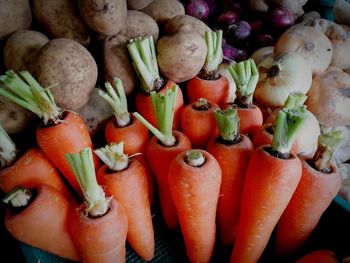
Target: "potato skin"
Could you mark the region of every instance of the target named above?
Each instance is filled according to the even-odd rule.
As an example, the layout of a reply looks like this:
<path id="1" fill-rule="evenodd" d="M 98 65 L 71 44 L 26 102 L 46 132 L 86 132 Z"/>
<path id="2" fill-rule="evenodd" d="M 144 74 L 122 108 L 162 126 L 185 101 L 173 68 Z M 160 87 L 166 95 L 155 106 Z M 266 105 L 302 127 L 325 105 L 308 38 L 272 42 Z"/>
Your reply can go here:
<path id="1" fill-rule="evenodd" d="M 30 71 L 32 62 L 36 57 L 37 54 L 41 47 L 45 45 L 49 40 L 45 35 L 40 32 L 31 30 L 19 30 L 12 34 L 8 39 L 4 47 L 4 63 L 7 69 L 11 69 L 15 71 L 27 70 Z"/>
<path id="2" fill-rule="evenodd" d="M 156 47 L 158 53 L 157 58 L 160 71 L 165 78 L 174 81 L 178 83 L 186 81 L 197 75 L 203 66 L 205 61 L 207 49 L 205 41 L 198 33 L 192 32 L 181 31 L 171 36 L 164 36 L 159 39 Z"/>
<path id="3" fill-rule="evenodd" d="M 118 33 L 123 27 L 125 25 L 127 13 L 127 7 L 126 0 L 106 0 L 102 1 L 96 0 L 78 0 L 78 4 L 80 12 L 84 20 L 89 27 L 94 31 L 102 35 L 107 36 L 112 36 Z"/>
<path id="4" fill-rule="evenodd" d="M 211 31 L 210 27 L 208 27 L 205 23 L 198 19 L 192 16 L 186 15 L 178 15 L 174 17 L 170 19 L 169 19 L 165 25 L 165 34 L 167 35 L 171 35 L 181 31 L 193 32 L 194 31 L 198 33 L 203 37 L 205 37 L 205 32 L 207 31 Z"/>
<path id="5" fill-rule="evenodd" d="M 53 95 L 58 106 L 59 106 L 65 110 L 77 110 L 85 105 L 89 101 L 91 93 L 97 81 L 97 66 L 95 60 L 86 48 L 74 40 L 62 38 L 58 38 L 50 41 L 40 49 L 36 60 L 33 66 L 33 72 L 39 83 L 45 87 L 48 87 L 57 84 L 57 85 L 51 88 Z"/>
<path id="6" fill-rule="evenodd" d="M 21 29 L 28 29 L 31 27 L 32 19 L 32 15 L 29 0 L 1 0 L 0 3 L 0 40 L 5 38 L 14 32 Z"/>
<path id="7" fill-rule="evenodd" d="M 127 0 L 127 6 L 129 10 L 140 10 L 142 9 L 151 3 L 154 0 Z"/>
<path id="8" fill-rule="evenodd" d="M 179 1 L 175 0 L 155 0 L 147 6 L 145 8 L 141 9 L 142 12 L 147 14 L 153 18 L 156 22 L 160 24 L 164 24 L 167 20 L 172 18 L 175 16 L 180 15 L 184 15 L 185 11 L 184 7 Z"/>
<path id="9" fill-rule="evenodd" d="M 88 46 L 90 42 L 90 33 L 89 29 L 80 16 L 78 7 L 75 1 L 67 0 L 32 0 L 32 5 L 33 15 L 41 26 L 45 28 L 48 32 L 52 38 L 65 38 L 72 39 L 76 41 L 85 46 Z"/>

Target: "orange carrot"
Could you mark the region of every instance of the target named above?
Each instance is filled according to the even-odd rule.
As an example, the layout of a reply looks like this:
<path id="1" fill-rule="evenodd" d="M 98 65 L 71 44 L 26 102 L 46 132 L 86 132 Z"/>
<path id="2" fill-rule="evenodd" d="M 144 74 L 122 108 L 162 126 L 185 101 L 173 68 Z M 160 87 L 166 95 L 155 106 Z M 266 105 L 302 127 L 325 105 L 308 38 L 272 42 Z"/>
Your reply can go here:
<path id="1" fill-rule="evenodd" d="M 296 156 L 290 153 L 293 141 L 305 118 L 305 111 L 303 107 L 291 110 L 285 109 L 281 110 L 276 120 L 276 128 L 271 146 L 261 146 L 255 149 L 248 164 L 245 181 L 243 189 L 240 216 L 235 242 L 230 262 L 232 263 L 243 262 L 247 263 L 258 261 L 268 242 L 273 230 L 282 214 L 289 202 L 301 178 L 301 162 Z"/>
<path id="2" fill-rule="evenodd" d="M 328 250 L 317 250 L 307 254 L 301 258 L 296 261 L 295 263 L 340 263 L 337 258 L 335 252 Z"/>
<path id="3" fill-rule="evenodd" d="M 248 136 L 239 134 L 239 119 L 236 110 L 231 108 L 221 111 L 216 111 L 215 114 L 219 127 L 221 136 L 212 138 L 208 144 L 207 151 L 213 155 L 217 159 L 222 171 L 222 180 L 217 210 L 217 223 L 219 240 L 224 246 L 232 245 L 236 234 L 236 229 L 238 224 L 241 198 L 247 165 L 253 150 L 253 145 Z"/>
<path id="4" fill-rule="evenodd" d="M 84 197 L 84 202 L 81 207 L 72 211 L 70 230 L 72 235 L 73 240 L 84 262 L 88 263 L 103 262 L 125 262 L 126 252 L 125 248 L 128 225 L 126 211 L 113 197 L 107 198 L 101 186 L 97 183 L 93 161 L 93 157 L 91 148 L 86 148 L 78 153 L 68 154 L 67 152 L 66 157 L 76 177 Z"/>
<path id="5" fill-rule="evenodd" d="M 97 173 L 97 180 L 104 188 L 107 195 L 115 197 L 125 209 L 128 217 L 128 230 L 127 239 L 130 245 L 140 257 L 147 261 L 151 260 L 154 255 L 155 240 L 148 193 L 147 170 L 139 160 L 134 158 L 130 160 L 128 156 L 123 153 L 123 143 L 112 144 L 96 150 L 95 153 L 107 164 L 100 167 Z"/>
<path id="6" fill-rule="evenodd" d="M 182 132 L 190 139 L 191 143 L 194 148 L 200 148 L 204 149 L 207 145 L 208 141 L 215 135 L 217 134 L 217 127 L 213 111 L 220 109 L 217 105 L 205 99 L 201 98 L 196 101 L 191 103 L 186 106 L 182 112 L 181 120 L 181 124 Z"/>
<path id="7" fill-rule="evenodd" d="M 221 170 L 219 164 L 213 156 L 204 150 L 188 150 L 177 155 L 170 165 L 168 177 L 171 192 L 178 216 L 186 247 L 186 252 L 190 262 L 210 262 L 214 250 L 216 227 L 215 221 L 221 181 Z"/>
<path id="8" fill-rule="evenodd" d="M 303 245 L 317 225 L 323 213 L 328 207 L 340 189 L 342 179 L 337 167 L 335 164 L 331 164 L 332 155 L 336 146 L 340 141 L 340 136 L 339 132 L 331 132 L 319 136 L 319 145 L 314 160 L 301 159 L 302 167 L 302 176 L 297 188 L 292 198 L 280 219 L 276 231 L 276 241 L 277 252 L 283 256 L 289 256 L 298 251 Z"/>
<path id="9" fill-rule="evenodd" d="M 61 257 L 72 260 L 80 261 L 80 257 L 75 247 L 69 232 L 69 212 L 71 208 L 69 202 L 61 193 L 51 186 L 45 185 L 37 185 L 29 189 L 16 188 L 5 196 L 7 202 L 11 202 L 11 207 L 8 208 L 5 217 L 5 226 L 12 236 L 18 240 L 29 245 L 39 248 Z"/>

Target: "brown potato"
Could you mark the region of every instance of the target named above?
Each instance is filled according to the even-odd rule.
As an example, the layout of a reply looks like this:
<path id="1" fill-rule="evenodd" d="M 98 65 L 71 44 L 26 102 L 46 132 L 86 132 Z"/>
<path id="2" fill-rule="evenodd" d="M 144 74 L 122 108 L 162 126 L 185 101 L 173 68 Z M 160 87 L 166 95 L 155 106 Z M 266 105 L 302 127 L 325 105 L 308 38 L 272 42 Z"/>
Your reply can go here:
<path id="1" fill-rule="evenodd" d="M 14 32 L 21 29 L 28 29 L 31 27 L 32 19 L 32 15 L 29 0 L 1 0 L 0 3 L 0 40 L 5 38 Z"/>
<path id="2" fill-rule="evenodd" d="M 128 9 L 134 10 L 138 10 L 142 9 L 151 3 L 154 0 L 127 0 L 127 5 Z"/>
<path id="3" fill-rule="evenodd" d="M 102 1 L 98 0 L 78 0 L 78 4 L 80 12 L 84 20 L 89 27 L 94 31 L 102 35 L 108 36 L 112 36 L 118 33 L 124 26 L 126 21 L 127 11 L 127 7 L 126 0 L 106 0 Z"/>
<path id="4" fill-rule="evenodd" d="M 56 102 L 60 107 L 66 110 L 77 110 L 85 105 L 89 101 L 91 93 L 97 81 L 97 66 L 94 59 L 86 48 L 74 40 L 62 38 L 58 38 L 50 41 L 40 49 L 36 60 L 33 65 L 33 72 L 39 83 L 45 87 L 53 86 L 51 89 Z"/>
<path id="5" fill-rule="evenodd" d="M 179 1 L 175 0 L 154 0 L 154 1 L 144 8 L 140 10 L 153 18 L 156 22 L 161 24 L 165 23 L 169 19 L 173 18 L 175 16 L 180 15 L 184 15 L 185 11 L 184 7 Z"/>
<path id="6" fill-rule="evenodd" d="M 77 41 L 84 46 L 88 46 L 90 39 L 90 34 L 89 29 L 83 21 L 80 16 L 78 7 L 75 1 L 67 0 L 32 0 L 32 5 L 33 15 L 41 26 L 45 28 L 53 38 L 68 38 Z"/>
<path id="7" fill-rule="evenodd" d="M 7 69 L 11 69 L 15 71 L 27 70 L 30 71 L 31 65 L 41 47 L 46 44 L 49 40 L 45 35 L 40 32 L 31 30 L 19 30 L 14 33 L 10 36 L 6 42 L 4 49 L 4 62 Z"/>
<path id="8" fill-rule="evenodd" d="M 171 35 L 176 33 L 180 31 L 184 31 L 191 32 L 195 31 L 204 37 L 206 31 L 211 31 L 211 29 L 202 21 L 192 16 L 186 15 L 178 15 L 168 20 L 165 26 L 165 34 L 167 35 Z"/>
<path id="9" fill-rule="evenodd" d="M 157 57 L 160 71 L 165 78 L 174 81 L 178 83 L 186 81 L 197 75 L 204 65 L 207 49 L 205 41 L 198 33 L 192 32 L 181 31 L 173 35 L 164 36 L 158 40 L 157 49 L 158 54 Z"/>

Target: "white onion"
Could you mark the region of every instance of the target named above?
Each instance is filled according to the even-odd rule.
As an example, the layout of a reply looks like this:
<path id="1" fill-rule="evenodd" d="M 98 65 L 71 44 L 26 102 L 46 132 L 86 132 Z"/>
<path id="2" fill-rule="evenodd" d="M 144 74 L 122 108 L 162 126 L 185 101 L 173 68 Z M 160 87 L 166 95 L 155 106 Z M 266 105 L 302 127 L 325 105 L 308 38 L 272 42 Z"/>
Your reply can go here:
<path id="1" fill-rule="evenodd" d="M 251 58 L 255 61 L 256 65 L 259 65 L 262 61 L 263 60 L 268 56 L 272 54 L 273 54 L 274 46 L 268 46 L 260 48 L 254 52 L 251 56 Z"/>

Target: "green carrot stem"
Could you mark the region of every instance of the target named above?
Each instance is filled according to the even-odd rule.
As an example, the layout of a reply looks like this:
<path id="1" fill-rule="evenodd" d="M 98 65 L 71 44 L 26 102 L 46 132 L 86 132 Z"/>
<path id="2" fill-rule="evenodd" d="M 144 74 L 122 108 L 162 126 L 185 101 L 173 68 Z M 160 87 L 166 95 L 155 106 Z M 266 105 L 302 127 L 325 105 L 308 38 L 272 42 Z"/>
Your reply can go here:
<path id="1" fill-rule="evenodd" d="M 206 58 L 203 68 L 207 73 L 208 74 L 210 74 L 210 72 L 216 71 L 219 65 L 222 61 L 222 34 L 223 34 L 222 30 L 215 31 L 217 32 L 209 31 L 205 32 L 205 38 L 207 47 L 207 51 Z"/>
<path id="2" fill-rule="evenodd" d="M 331 170 L 331 163 L 333 159 L 334 153 L 337 148 L 340 144 L 342 140 L 342 132 L 338 130 L 337 131 L 333 131 L 319 135 L 318 140 L 318 147 L 315 153 L 313 160 L 313 162 L 317 170 L 321 171 L 330 172 Z"/>
<path id="3" fill-rule="evenodd" d="M 114 89 L 110 83 L 108 82 L 105 83 L 106 92 L 100 89 L 99 92 L 98 90 L 100 96 L 108 102 L 112 109 L 116 120 L 119 127 L 124 127 L 131 123 L 131 119 L 130 114 L 128 111 L 127 99 L 125 93 L 121 80 L 119 78 L 115 78 L 114 80 L 117 93 Z"/>
<path id="4" fill-rule="evenodd" d="M 257 85 L 259 77 L 258 70 L 255 63 L 253 59 L 248 59 L 235 64 L 228 66 L 228 70 L 234 81 L 237 87 L 237 104 L 249 108 L 252 106 L 253 100 L 253 94 Z"/>
<path id="5" fill-rule="evenodd" d="M 131 62 L 140 80 L 142 88 L 146 93 L 150 93 L 151 91 L 156 90 L 156 85 L 157 87 L 160 78 L 154 43 L 153 37 L 151 36 L 144 39 L 140 38 L 131 39 L 127 45 L 128 50 L 133 62 Z"/>
<path id="6" fill-rule="evenodd" d="M 151 124 L 138 113 L 135 111 L 134 116 L 142 122 L 159 140 L 163 145 L 168 146 L 172 146 L 175 144 L 176 140 L 172 132 L 172 127 L 174 115 L 175 107 L 175 103 L 177 95 L 178 86 L 174 85 L 173 89 L 166 89 L 165 94 L 153 92 L 150 93 L 153 106 L 155 111 L 158 129 Z"/>
<path id="7" fill-rule="evenodd" d="M 296 136 L 304 121 L 307 117 L 306 109 L 305 106 L 299 106 L 301 107 L 290 109 L 284 109 L 280 110 L 275 121 L 274 126 L 275 126 L 272 143 L 272 150 L 276 151 L 282 154 L 289 154 L 293 143 Z"/>
<path id="8" fill-rule="evenodd" d="M 16 187 L 7 193 L 2 199 L 3 202 L 7 204 L 11 204 L 12 207 L 24 207 L 28 205 L 33 196 L 31 191 L 27 189 L 25 189 L 19 186 L 20 187 Z"/>
<path id="9" fill-rule="evenodd" d="M 17 157 L 17 151 L 16 147 L 14 143 L 10 137 L 0 124 L 0 167 L 6 167 L 10 165 L 14 162 Z"/>
<path id="10" fill-rule="evenodd" d="M 88 215 L 95 216 L 99 216 L 103 215 L 107 212 L 109 204 L 109 200 L 106 196 L 101 186 L 97 183 L 94 165 L 93 160 L 92 151 L 90 147 L 84 149 L 78 153 L 67 153 L 65 156 L 78 182 L 84 196 L 84 201 L 86 206 L 85 211 Z"/>
<path id="11" fill-rule="evenodd" d="M 292 108 L 296 108 L 302 105 L 303 105 L 307 98 L 307 95 L 299 91 L 293 91 L 295 92 L 291 92 L 288 97 L 284 104 L 283 108 L 292 109 Z"/>
<path id="12" fill-rule="evenodd" d="M 193 105 L 192 107 L 197 110 L 209 110 L 210 108 L 210 106 L 208 100 L 204 98 L 199 98 Z"/>
<path id="13" fill-rule="evenodd" d="M 236 109 L 230 107 L 226 109 L 214 111 L 214 115 L 220 132 L 221 139 L 228 142 L 232 142 L 237 141 L 240 137 L 239 129 L 240 121 Z"/>
<path id="14" fill-rule="evenodd" d="M 205 162 L 205 158 L 201 152 L 197 150 L 190 150 L 186 152 L 186 157 L 185 162 L 189 165 L 193 167 L 198 167 L 202 166 Z"/>
<path id="15" fill-rule="evenodd" d="M 55 103 L 54 98 L 49 89 L 43 88 L 32 76 L 28 71 L 22 71 L 18 74 L 11 70 L 8 70 L 5 74 L 0 76 L 0 85 L 3 84 L 0 90 L 0 95 L 32 112 L 42 119 L 45 126 L 50 122 L 56 123 L 58 121 L 62 111 Z"/>
<path id="16" fill-rule="evenodd" d="M 121 143 L 113 143 L 105 146 L 98 149 L 94 150 L 95 154 L 107 165 L 110 170 L 115 171 L 121 171 L 127 168 L 129 164 L 129 159 L 128 155 L 123 152 L 123 148 L 124 142 L 119 142 Z"/>

